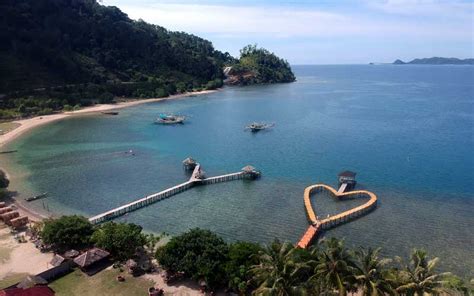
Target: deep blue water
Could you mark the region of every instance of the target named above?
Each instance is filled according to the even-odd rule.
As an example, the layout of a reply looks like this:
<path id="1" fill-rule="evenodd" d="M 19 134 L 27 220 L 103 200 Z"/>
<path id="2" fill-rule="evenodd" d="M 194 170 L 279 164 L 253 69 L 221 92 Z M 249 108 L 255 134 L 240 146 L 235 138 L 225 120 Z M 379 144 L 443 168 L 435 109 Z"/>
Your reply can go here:
<path id="1" fill-rule="evenodd" d="M 336 186 L 338 172 L 346 169 L 357 171 L 358 186 L 376 192 L 380 201 L 378 208 L 367 216 L 325 233 L 329 236 L 345 237 L 349 245 L 382 246 L 386 255 L 406 255 L 414 247 L 422 247 L 443 258 L 445 267 L 463 274 L 472 274 L 474 263 L 472 247 L 474 220 L 474 66 L 356 66 L 294 66 L 298 82 L 287 84 L 226 89 L 213 94 L 185 99 L 143 105 L 120 111 L 120 116 L 93 115 L 68 119 L 38 129 L 11 145 L 20 152 L 1 159 L 12 164 L 24 177 L 24 193 L 49 191 L 51 196 L 45 201 L 51 212 L 93 215 L 181 182 L 187 178 L 181 167 L 181 161 L 190 155 L 200 161 L 208 175 L 237 171 L 246 164 L 252 164 L 262 171 L 264 178 L 255 182 L 234 182 L 195 188 L 189 191 L 130 214 L 120 219 L 141 224 L 146 230 L 176 234 L 193 227 L 209 228 L 230 240 L 248 240 L 266 242 L 274 238 L 296 241 L 307 227 L 302 195 L 305 187 L 316 182 L 323 182 Z M 337 203 L 326 196 L 316 196 L 314 204 L 319 216 L 335 213 L 364 201 Z M 164 111 L 181 113 L 191 117 L 184 126 L 162 126 L 151 124 L 157 114 Z M 244 132 L 244 126 L 253 121 L 275 122 L 275 128 L 256 134 Z M 130 148 L 136 152 L 135 157 L 124 154 Z M 41 211 L 43 201 L 35 204 Z"/>

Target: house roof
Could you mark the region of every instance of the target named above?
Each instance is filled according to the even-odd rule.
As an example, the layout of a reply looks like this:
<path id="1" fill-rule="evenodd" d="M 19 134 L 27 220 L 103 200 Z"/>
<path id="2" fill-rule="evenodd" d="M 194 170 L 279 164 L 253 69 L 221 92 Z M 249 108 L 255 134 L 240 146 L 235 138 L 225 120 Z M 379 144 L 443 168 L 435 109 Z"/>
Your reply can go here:
<path id="1" fill-rule="evenodd" d="M 14 288 L 2 290 L 0 292 L 0 296 L 54 296 L 55 292 L 47 286 L 35 286 L 37 287 L 26 288 L 28 289 Z"/>
<path id="2" fill-rule="evenodd" d="M 356 175 L 356 173 L 351 171 L 346 170 L 346 171 L 341 172 L 337 175 L 339 176 L 342 177 L 340 176 L 345 177 L 355 177 Z"/>
<path id="3" fill-rule="evenodd" d="M 92 264 L 101 260 L 109 256 L 111 254 L 110 253 L 106 251 L 99 248 L 94 248 L 89 250 L 81 255 L 75 258 L 74 261 L 78 266 L 82 267 L 86 267 L 92 265 Z"/>
<path id="4" fill-rule="evenodd" d="M 58 266 L 62 264 L 66 259 L 65 258 L 61 256 L 56 254 L 52 259 L 50 263 L 50 264 L 54 266 Z"/>
<path id="5" fill-rule="evenodd" d="M 255 167 L 251 166 L 252 165 L 248 165 L 244 167 L 241 169 L 241 170 L 245 172 L 254 172 L 256 170 Z"/>
<path id="6" fill-rule="evenodd" d="M 183 161 L 183 164 L 192 164 L 197 162 L 193 159 L 194 158 L 189 157 L 187 158 Z"/>
<path id="7" fill-rule="evenodd" d="M 39 276 L 29 275 L 28 274 L 17 286 L 17 288 L 21 288 L 24 289 L 33 287 L 37 285 L 47 285 L 48 283 L 46 280 Z"/>

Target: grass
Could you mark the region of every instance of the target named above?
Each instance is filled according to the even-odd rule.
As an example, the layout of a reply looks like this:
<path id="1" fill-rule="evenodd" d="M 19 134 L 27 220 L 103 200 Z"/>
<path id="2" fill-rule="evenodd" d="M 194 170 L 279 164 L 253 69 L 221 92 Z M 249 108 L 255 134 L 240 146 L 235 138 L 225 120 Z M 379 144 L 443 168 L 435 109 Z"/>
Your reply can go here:
<path id="1" fill-rule="evenodd" d="M 5 134 L 10 131 L 20 126 L 20 124 L 19 123 L 9 122 L 2 122 L 4 123 L 0 123 L 0 135 Z"/>
<path id="2" fill-rule="evenodd" d="M 0 290 L 8 287 L 19 282 L 25 278 L 28 274 L 26 273 L 13 273 L 0 280 Z"/>
<path id="3" fill-rule="evenodd" d="M 90 277 L 79 270 L 77 270 L 53 282 L 49 285 L 56 293 L 57 296 L 86 296 L 127 295 L 147 295 L 148 288 L 153 286 L 154 284 L 151 280 L 147 280 L 140 278 L 135 278 L 125 272 L 121 272 L 117 269 L 107 269 L 96 274 Z M 119 275 L 123 276 L 126 280 L 123 282 L 118 282 L 116 278 Z"/>

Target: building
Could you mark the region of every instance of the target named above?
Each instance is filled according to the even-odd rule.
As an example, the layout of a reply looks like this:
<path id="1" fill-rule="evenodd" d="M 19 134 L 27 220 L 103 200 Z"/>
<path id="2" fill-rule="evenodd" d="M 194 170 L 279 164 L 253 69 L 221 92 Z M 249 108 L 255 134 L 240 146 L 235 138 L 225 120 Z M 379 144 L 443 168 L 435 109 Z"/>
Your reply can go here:
<path id="1" fill-rule="evenodd" d="M 244 166 L 241 170 L 244 174 L 246 178 L 251 179 L 256 179 L 260 177 L 261 175 L 260 171 L 259 171 L 254 167 L 250 165 Z"/>
<path id="2" fill-rule="evenodd" d="M 33 287 L 24 289 L 20 288 L 11 288 L 5 289 L 0 291 L 0 296 L 53 296 L 56 294 L 55 293 L 52 289 L 47 286 L 35 286 Z"/>
<path id="3" fill-rule="evenodd" d="M 346 170 L 338 174 L 339 186 L 339 187 L 343 184 L 347 184 L 347 189 L 349 190 L 354 188 L 356 184 L 357 183 L 355 179 L 356 173 L 351 171 Z"/>
<path id="4" fill-rule="evenodd" d="M 108 266 L 108 260 L 110 253 L 102 249 L 98 248 L 92 248 L 74 259 L 74 263 L 75 263 L 79 266 L 81 270 L 89 275 L 92 275 L 98 272 L 107 266 Z"/>

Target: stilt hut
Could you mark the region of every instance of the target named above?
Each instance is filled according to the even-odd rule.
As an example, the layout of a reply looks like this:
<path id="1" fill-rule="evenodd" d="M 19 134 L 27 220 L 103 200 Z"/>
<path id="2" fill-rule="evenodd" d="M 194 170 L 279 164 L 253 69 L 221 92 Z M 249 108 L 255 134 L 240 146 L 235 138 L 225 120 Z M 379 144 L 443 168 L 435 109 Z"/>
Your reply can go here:
<path id="1" fill-rule="evenodd" d="M 11 225 L 14 229 L 18 229 L 26 226 L 29 222 L 29 220 L 27 216 L 21 216 L 10 220 Z"/>
<path id="2" fill-rule="evenodd" d="M 0 219 L 2 219 L 6 225 L 11 225 L 11 220 L 20 216 L 18 212 L 16 211 L 11 211 L 13 212 L 8 212 L 0 215 Z"/>
<path id="3" fill-rule="evenodd" d="M 260 171 L 259 171 L 254 167 L 250 165 L 248 165 L 244 167 L 240 170 L 244 173 L 245 177 L 245 178 L 252 179 L 256 179 L 260 177 L 261 175 Z"/>
<path id="4" fill-rule="evenodd" d="M 13 208 L 11 207 L 2 207 L 4 208 L 0 208 L 0 215 L 8 212 L 12 212 L 13 210 Z"/>
<path id="5" fill-rule="evenodd" d="M 197 163 L 193 158 L 189 157 L 182 161 L 183 165 L 183 167 L 187 170 L 194 170 L 195 166 L 196 168 Z"/>
<path id="6" fill-rule="evenodd" d="M 347 190 L 350 190 L 354 188 L 356 184 L 356 180 L 355 179 L 356 173 L 351 171 L 346 170 L 346 171 L 341 172 L 338 174 L 339 186 L 339 187 L 343 184 L 347 184 Z"/>

